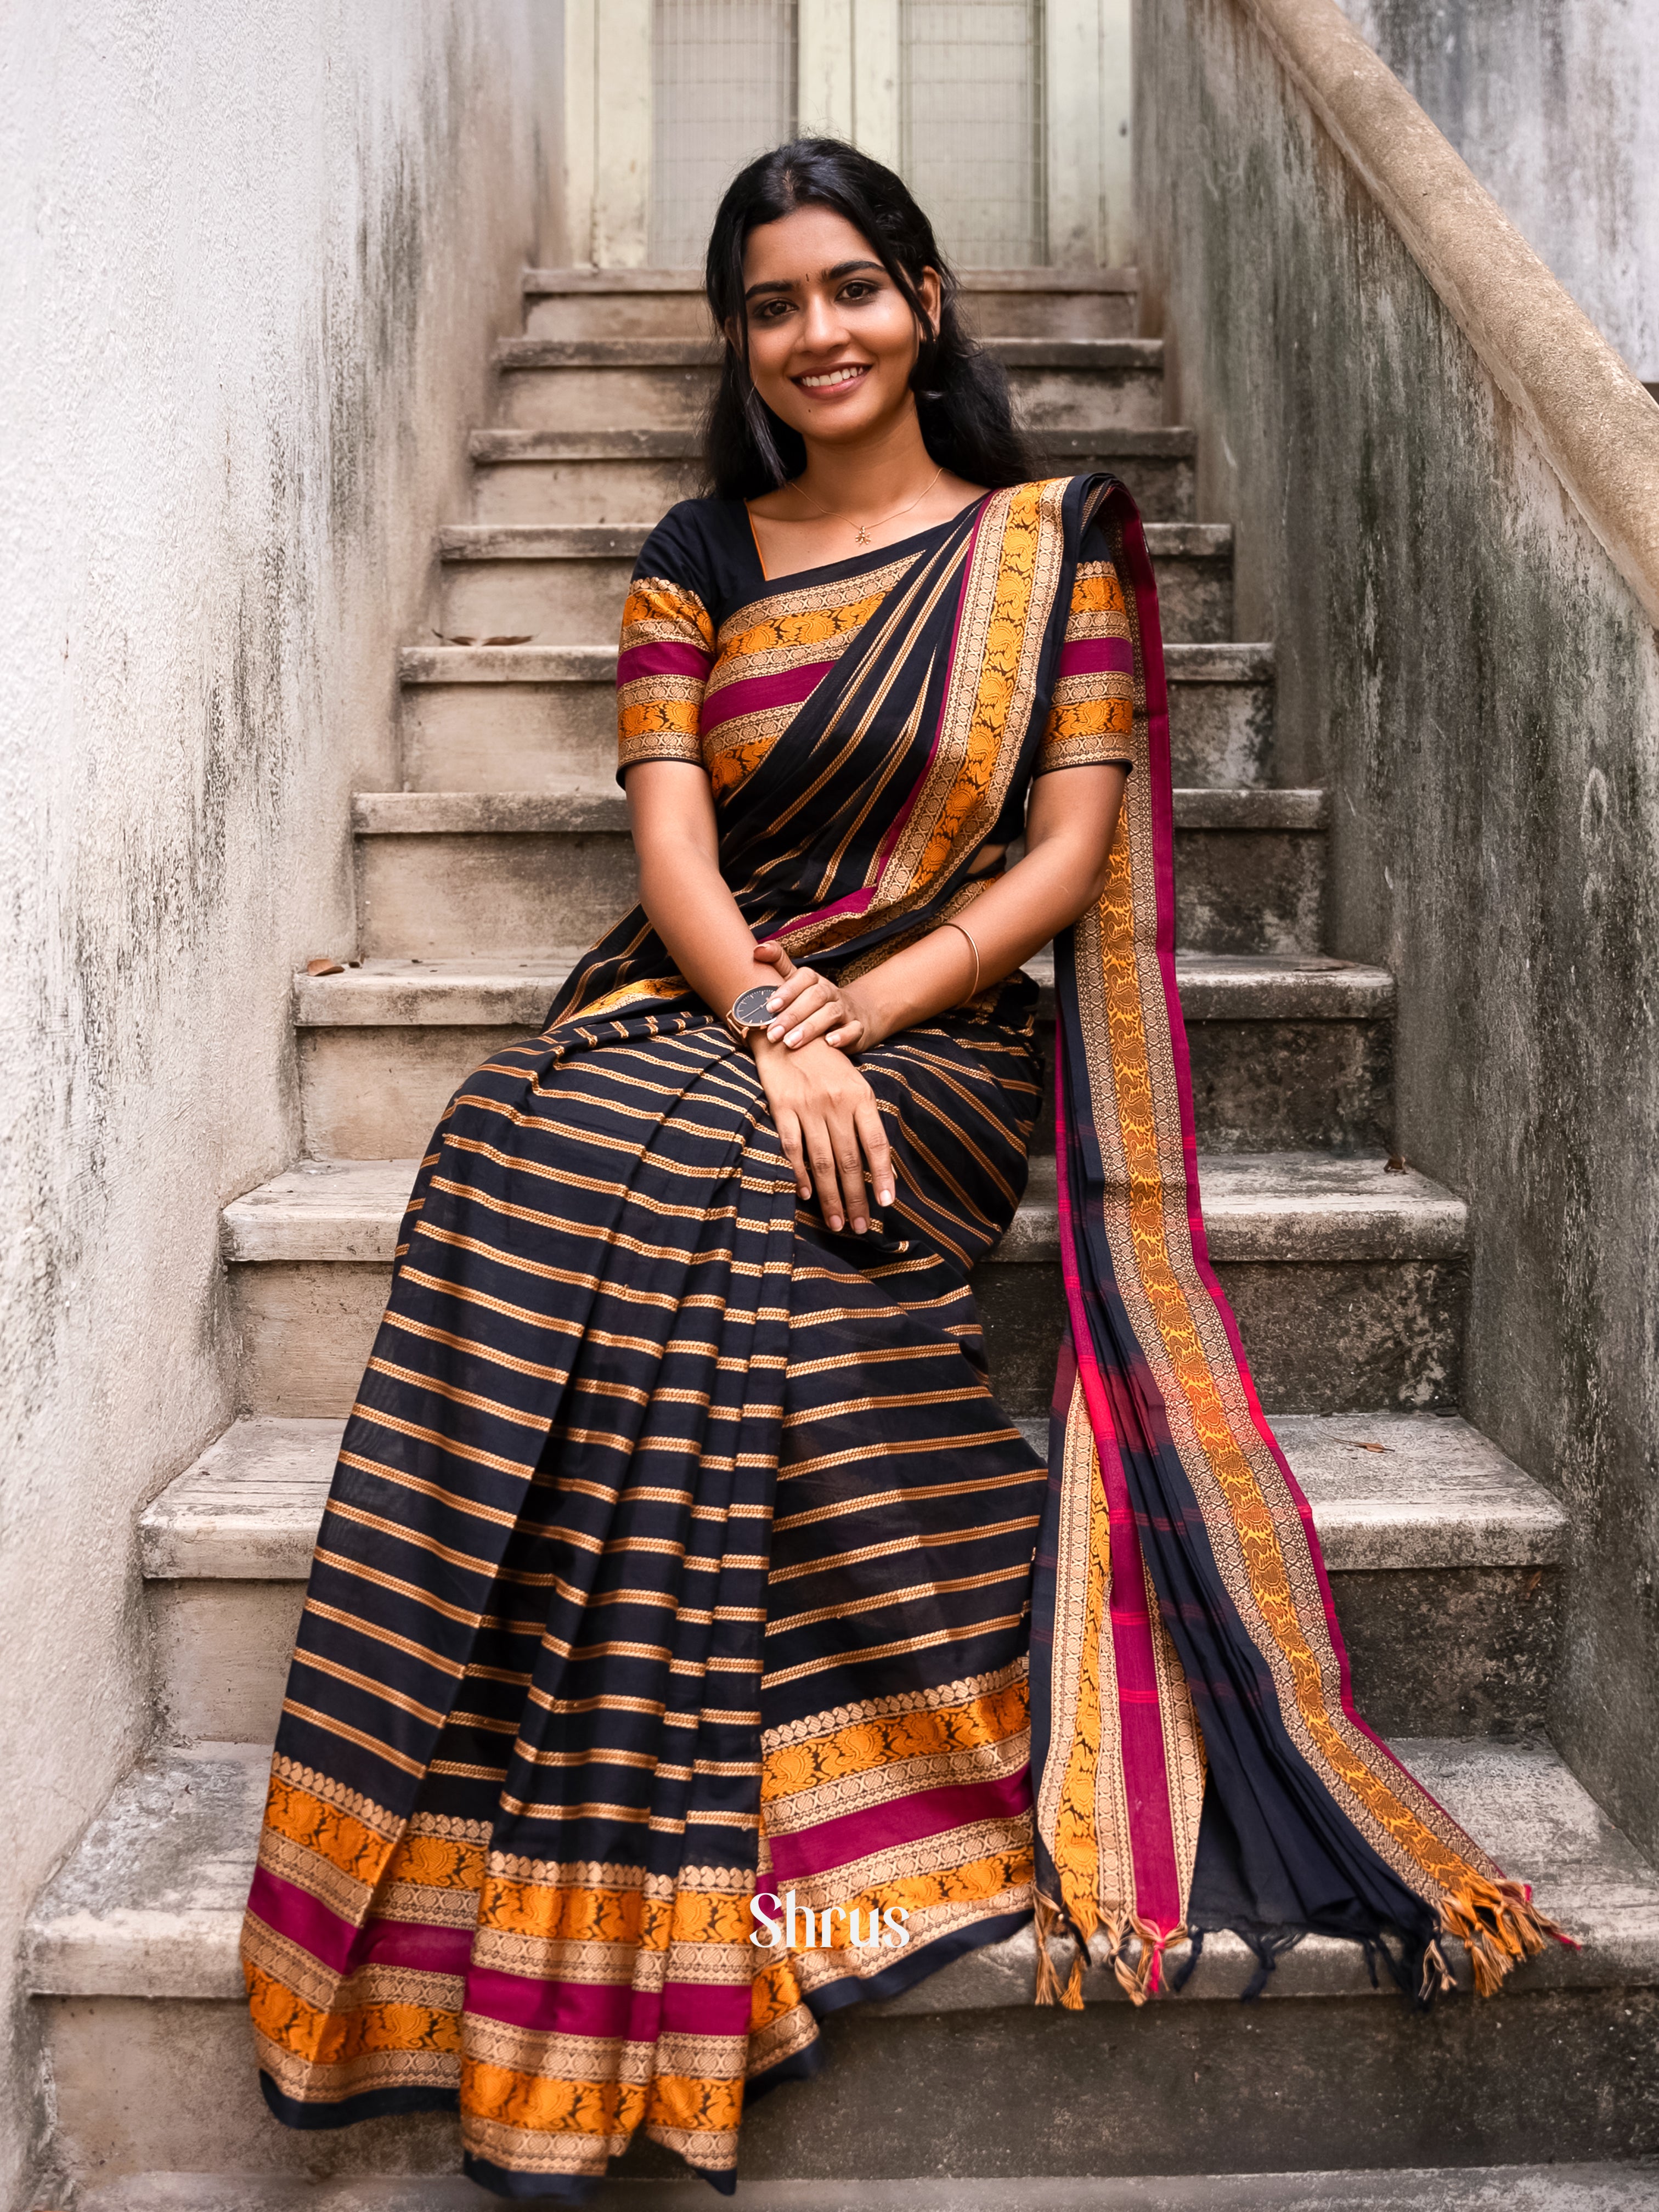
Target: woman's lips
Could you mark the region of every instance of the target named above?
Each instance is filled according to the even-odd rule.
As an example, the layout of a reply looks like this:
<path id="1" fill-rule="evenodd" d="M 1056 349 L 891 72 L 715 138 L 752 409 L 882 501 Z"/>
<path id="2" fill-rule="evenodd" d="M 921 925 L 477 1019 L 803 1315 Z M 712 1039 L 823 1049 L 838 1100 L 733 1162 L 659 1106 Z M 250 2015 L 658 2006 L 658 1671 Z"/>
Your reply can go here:
<path id="1" fill-rule="evenodd" d="M 811 373 L 793 379 L 799 390 L 816 400 L 836 398 L 858 388 L 869 372 L 870 364 L 844 364 L 830 370 Z"/>

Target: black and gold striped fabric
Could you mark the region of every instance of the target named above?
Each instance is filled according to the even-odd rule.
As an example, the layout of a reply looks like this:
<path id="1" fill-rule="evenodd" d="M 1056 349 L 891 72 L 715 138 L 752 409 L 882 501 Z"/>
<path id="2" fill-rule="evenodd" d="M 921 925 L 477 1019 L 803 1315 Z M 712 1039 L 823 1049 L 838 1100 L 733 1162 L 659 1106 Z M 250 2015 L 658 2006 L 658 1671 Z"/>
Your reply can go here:
<path id="1" fill-rule="evenodd" d="M 899 1196 L 867 1237 L 834 1234 L 797 1196 L 752 1060 L 681 981 L 637 911 L 581 963 L 539 1036 L 491 1058 L 452 1100 L 421 1167 L 401 1231 L 389 1303 L 348 1427 L 318 1547 L 282 1721 L 243 1953 L 267 2101 L 292 2126 L 320 2127 L 431 2106 L 459 2106 L 467 2172 L 502 2195 L 580 2200 L 640 2130 L 729 2188 L 745 2094 L 820 2063 L 819 2019 L 846 2002 L 885 1995 L 1030 1918 L 1033 1869 L 1026 1669 L 1033 1559 L 1048 1472 L 990 1391 L 970 1272 L 1007 1229 L 1023 1194 L 1040 1089 L 1034 986 L 1022 975 L 860 1057 L 892 1143 Z M 857 963 L 972 900 L 974 857 L 1024 803 L 1070 609 L 1083 499 L 1065 483 L 1016 487 L 914 542 L 858 632 L 730 803 L 729 876 L 757 928 L 777 914 L 799 957 Z M 829 1934 L 767 1946 L 755 1906 L 789 1899 Z M 787 835 L 767 833 L 763 784 L 818 794 Z M 1011 658 L 1007 608 L 1023 593 L 1028 629 Z"/>

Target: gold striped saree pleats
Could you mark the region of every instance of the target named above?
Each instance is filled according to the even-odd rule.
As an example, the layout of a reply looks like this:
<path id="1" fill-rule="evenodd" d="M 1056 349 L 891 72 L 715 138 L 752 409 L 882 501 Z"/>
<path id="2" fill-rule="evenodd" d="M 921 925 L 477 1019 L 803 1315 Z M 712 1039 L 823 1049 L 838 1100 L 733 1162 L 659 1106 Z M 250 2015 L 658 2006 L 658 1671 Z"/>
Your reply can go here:
<path id="1" fill-rule="evenodd" d="M 823 2012 L 893 1987 L 1020 1924 L 1031 1903 L 1025 1650 L 1030 1558 L 1044 1485 L 1041 1463 L 990 1397 L 966 1275 L 937 1245 L 991 1241 L 1001 1192 L 927 1165 L 970 1139 L 1006 1188 L 1017 1190 L 1036 1086 L 1028 992 L 1011 986 L 1006 1017 L 912 1035 L 872 1063 L 915 1212 L 936 1227 L 927 1246 L 896 1222 L 872 1255 L 803 1218 L 750 1060 L 708 1022 L 609 1021 L 497 1055 L 454 1100 L 416 1185 L 389 1306 L 343 1442 L 289 1687 L 244 1948 L 267 2100 L 297 2127 L 458 2106 L 469 2172 L 505 2195 L 581 2194 L 639 2130 L 729 2181 L 746 2085 L 813 2070 Z"/>

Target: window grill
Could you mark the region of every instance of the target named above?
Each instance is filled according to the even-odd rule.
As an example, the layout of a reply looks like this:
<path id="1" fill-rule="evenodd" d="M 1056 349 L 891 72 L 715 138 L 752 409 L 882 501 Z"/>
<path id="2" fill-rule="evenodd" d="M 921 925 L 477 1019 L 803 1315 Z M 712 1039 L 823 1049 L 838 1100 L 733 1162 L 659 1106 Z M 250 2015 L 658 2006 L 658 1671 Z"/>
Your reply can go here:
<path id="1" fill-rule="evenodd" d="M 1047 257 L 1042 123 L 1042 0 L 902 0 L 902 135 L 903 173 L 919 202 L 933 219 L 945 250 L 960 267 L 1014 268 L 1042 265 Z"/>
<path id="2" fill-rule="evenodd" d="M 649 258 L 654 267 L 700 268 L 719 200 L 733 175 L 752 157 L 793 135 L 795 125 L 797 32 L 795 0 L 654 0 L 653 48 L 653 158 Z"/>

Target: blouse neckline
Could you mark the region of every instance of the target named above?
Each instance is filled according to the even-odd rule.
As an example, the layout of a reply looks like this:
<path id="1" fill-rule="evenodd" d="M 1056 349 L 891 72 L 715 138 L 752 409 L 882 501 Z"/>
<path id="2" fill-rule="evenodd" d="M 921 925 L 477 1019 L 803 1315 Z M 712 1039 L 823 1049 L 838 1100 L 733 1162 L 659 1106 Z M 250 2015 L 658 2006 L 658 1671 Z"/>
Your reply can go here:
<path id="1" fill-rule="evenodd" d="M 841 580 L 902 556 L 957 522 L 963 515 L 994 495 L 988 490 L 969 501 L 951 516 L 901 540 L 878 547 L 872 546 L 843 560 L 769 576 L 764 567 L 747 501 L 738 501 L 744 522 L 744 535 L 756 573 L 769 593 L 787 586 L 803 587 L 812 582 Z"/>

